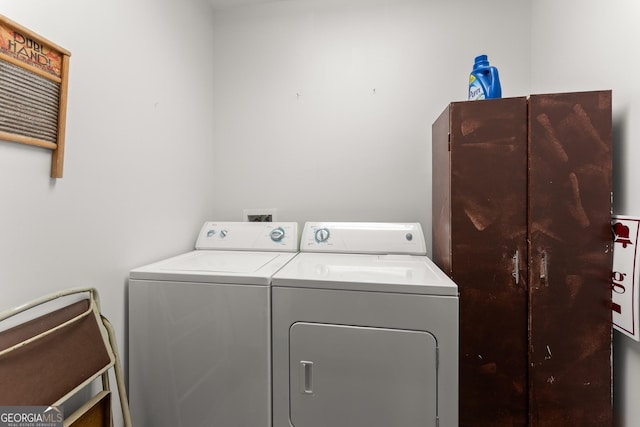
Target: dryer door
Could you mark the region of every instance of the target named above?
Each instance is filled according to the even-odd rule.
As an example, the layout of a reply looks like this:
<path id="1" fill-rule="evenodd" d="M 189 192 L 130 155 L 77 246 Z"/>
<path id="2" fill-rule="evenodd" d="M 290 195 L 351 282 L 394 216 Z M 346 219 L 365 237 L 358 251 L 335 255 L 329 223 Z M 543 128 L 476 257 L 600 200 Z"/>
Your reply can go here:
<path id="1" fill-rule="evenodd" d="M 392 329 L 299 322 L 290 327 L 290 415 L 292 425 L 296 427 L 370 427 L 377 426 L 414 427 L 437 426 L 437 341 L 429 332 Z"/>

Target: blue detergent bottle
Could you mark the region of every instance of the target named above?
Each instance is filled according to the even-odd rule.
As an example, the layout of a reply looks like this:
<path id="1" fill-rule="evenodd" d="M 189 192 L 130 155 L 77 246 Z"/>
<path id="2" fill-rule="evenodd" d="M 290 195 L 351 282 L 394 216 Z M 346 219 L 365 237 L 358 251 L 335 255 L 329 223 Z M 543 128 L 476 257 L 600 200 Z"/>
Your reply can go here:
<path id="1" fill-rule="evenodd" d="M 468 100 L 477 100 L 497 98 L 501 98 L 501 86 L 497 68 L 493 66 L 490 66 L 487 55 L 480 55 L 475 58 L 474 66 L 469 78 L 469 89 Z"/>

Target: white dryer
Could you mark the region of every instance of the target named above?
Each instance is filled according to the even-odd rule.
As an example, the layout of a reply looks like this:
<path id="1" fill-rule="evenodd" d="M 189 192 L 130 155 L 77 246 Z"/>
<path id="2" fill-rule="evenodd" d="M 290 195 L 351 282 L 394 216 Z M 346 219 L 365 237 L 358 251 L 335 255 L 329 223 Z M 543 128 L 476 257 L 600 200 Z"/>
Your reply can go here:
<path id="1" fill-rule="evenodd" d="M 273 396 L 273 427 L 458 427 L 458 288 L 427 256 L 424 238 L 420 224 L 372 223 L 306 223 L 303 231 L 299 254 L 272 277 Z"/>
<path id="2" fill-rule="evenodd" d="M 298 231 L 296 223 L 206 222 L 200 231 L 194 251 L 132 270 L 129 281 L 129 395 L 133 423 L 140 427 L 271 427 L 270 288 L 272 275 L 293 258 L 298 250 Z"/>

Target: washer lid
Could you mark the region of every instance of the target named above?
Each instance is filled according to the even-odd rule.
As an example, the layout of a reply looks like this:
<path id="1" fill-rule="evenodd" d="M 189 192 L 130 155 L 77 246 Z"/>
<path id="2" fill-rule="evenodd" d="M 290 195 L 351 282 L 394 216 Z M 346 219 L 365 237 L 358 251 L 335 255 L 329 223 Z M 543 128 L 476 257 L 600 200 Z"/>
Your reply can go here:
<path id="1" fill-rule="evenodd" d="M 272 286 L 366 291 L 458 296 L 457 285 L 447 276 L 426 256 L 316 253 L 300 253 L 272 277 Z"/>
<path id="2" fill-rule="evenodd" d="M 196 250 L 191 252 L 138 268 L 130 271 L 130 279 L 137 279 L 188 282 L 223 283 L 269 285 L 271 282 L 271 276 L 295 256 L 295 253 L 279 252 L 226 251 Z"/>

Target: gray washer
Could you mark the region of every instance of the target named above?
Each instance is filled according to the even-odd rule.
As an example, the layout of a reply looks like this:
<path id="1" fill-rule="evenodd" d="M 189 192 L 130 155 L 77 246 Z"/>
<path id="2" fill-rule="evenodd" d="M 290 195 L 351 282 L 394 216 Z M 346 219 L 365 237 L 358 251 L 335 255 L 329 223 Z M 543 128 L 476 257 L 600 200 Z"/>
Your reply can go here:
<path id="1" fill-rule="evenodd" d="M 138 427 L 271 427 L 271 396 L 270 285 L 272 275 L 295 256 L 297 248 L 297 224 L 277 223 L 270 225 L 223 223 L 206 223 L 200 233 L 198 246 L 204 248 L 132 270 L 129 281 L 129 396 L 133 423 Z M 286 231 L 286 238 L 271 238 L 273 229 Z M 218 250 L 229 247 L 235 250 Z"/>

